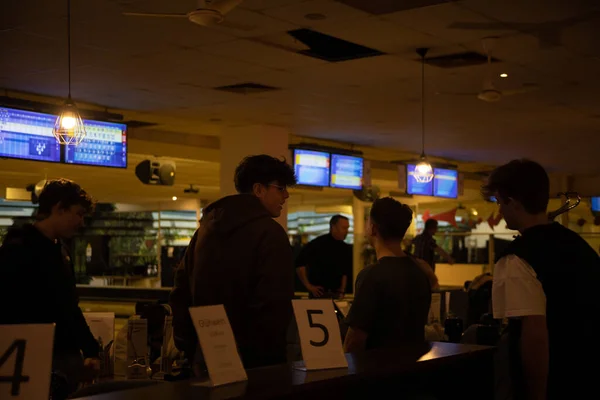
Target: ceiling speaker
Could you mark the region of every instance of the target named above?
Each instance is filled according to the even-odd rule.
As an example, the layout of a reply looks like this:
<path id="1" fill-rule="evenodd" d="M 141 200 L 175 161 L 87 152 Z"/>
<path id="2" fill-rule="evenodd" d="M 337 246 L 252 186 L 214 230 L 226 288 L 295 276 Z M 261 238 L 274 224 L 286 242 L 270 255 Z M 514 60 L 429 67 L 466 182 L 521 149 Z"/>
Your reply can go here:
<path id="1" fill-rule="evenodd" d="M 175 183 L 176 169 L 175 162 L 171 161 L 145 160 L 136 165 L 135 173 L 138 179 L 144 184 L 157 185 L 171 186 Z"/>

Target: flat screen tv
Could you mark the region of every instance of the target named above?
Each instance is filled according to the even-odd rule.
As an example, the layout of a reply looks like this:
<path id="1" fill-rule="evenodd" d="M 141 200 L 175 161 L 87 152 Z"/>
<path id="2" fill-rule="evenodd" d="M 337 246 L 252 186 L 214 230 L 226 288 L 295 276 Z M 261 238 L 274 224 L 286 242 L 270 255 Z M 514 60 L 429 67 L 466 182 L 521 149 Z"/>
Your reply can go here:
<path id="1" fill-rule="evenodd" d="M 86 129 L 86 136 L 78 146 L 65 146 L 65 154 L 64 163 L 71 164 L 86 165 L 119 168 L 127 168 L 127 126 L 123 124 L 118 123 L 84 120 L 83 122 Z"/>
<path id="2" fill-rule="evenodd" d="M 61 159 L 60 145 L 56 140 L 52 132 L 57 117 L 49 114 L 5 108 L 0 107 L 0 157 L 28 160 L 51 162 L 58 163 Z"/>
<path id="3" fill-rule="evenodd" d="M 414 195 L 433 196 L 433 180 L 425 183 L 419 182 L 415 179 L 414 174 L 416 164 L 406 164 L 407 175 L 407 184 L 406 186 L 408 194 Z"/>
<path id="4" fill-rule="evenodd" d="M 591 210 L 594 212 L 600 212 L 600 196 L 596 196 L 598 197 L 592 197 L 591 200 Z"/>
<path id="5" fill-rule="evenodd" d="M 452 169 L 434 168 L 433 191 L 433 195 L 437 197 L 450 198 L 458 198 L 458 171 Z"/>
<path id="6" fill-rule="evenodd" d="M 303 185 L 325 187 L 329 186 L 330 166 L 330 154 L 326 152 L 303 149 L 294 149 L 293 157 L 294 161 L 294 168 L 297 179 L 299 185 Z"/>
<path id="7" fill-rule="evenodd" d="M 331 154 L 331 169 L 330 186 L 333 188 L 340 188 L 360 190 L 363 185 L 363 166 L 364 162 L 362 157 L 336 154 Z"/>

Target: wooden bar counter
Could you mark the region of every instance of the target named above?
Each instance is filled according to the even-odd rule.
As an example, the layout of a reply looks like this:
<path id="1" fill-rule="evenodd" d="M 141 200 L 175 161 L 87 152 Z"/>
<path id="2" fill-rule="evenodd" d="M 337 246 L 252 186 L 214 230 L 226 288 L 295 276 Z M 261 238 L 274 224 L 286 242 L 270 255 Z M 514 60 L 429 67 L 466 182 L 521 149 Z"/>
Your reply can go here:
<path id="1" fill-rule="evenodd" d="M 424 345 L 420 348 L 413 347 L 370 351 L 359 355 L 346 354 L 350 368 L 340 370 L 304 371 L 298 370 L 291 364 L 248 370 L 248 381 L 241 383 L 214 388 L 203 386 L 198 382 L 190 381 L 171 383 L 160 383 L 147 387 L 104 394 L 83 398 L 87 400 L 146 400 L 155 399 L 174 400 L 253 399 L 257 400 L 276 399 L 366 399 L 491 399 L 493 387 L 493 357 L 495 349 L 491 347 L 434 342 Z"/>

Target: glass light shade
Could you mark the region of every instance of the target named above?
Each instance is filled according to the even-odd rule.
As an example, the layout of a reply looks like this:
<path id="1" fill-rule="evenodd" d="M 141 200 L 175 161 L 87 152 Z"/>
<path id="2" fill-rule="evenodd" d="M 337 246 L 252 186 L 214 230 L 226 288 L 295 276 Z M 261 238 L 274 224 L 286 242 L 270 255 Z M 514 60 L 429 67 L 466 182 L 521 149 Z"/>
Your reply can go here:
<path id="1" fill-rule="evenodd" d="M 73 102 L 67 100 L 54 125 L 53 132 L 56 139 L 60 144 L 69 145 L 78 145 L 85 138 L 86 134 L 84 125 L 77 108 Z"/>
<path id="2" fill-rule="evenodd" d="M 416 165 L 413 176 L 417 182 L 424 183 L 431 182 L 434 176 L 432 166 L 424 159 Z"/>

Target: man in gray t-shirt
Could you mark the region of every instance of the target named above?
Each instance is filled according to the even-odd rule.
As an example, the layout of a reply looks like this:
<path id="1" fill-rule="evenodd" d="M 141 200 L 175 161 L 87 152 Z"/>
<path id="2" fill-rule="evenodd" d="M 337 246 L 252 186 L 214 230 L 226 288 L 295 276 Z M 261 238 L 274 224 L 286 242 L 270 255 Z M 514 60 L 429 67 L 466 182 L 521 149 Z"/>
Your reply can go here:
<path id="1" fill-rule="evenodd" d="M 389 197 L 375 201 L 371 210 L 367 230 L 367 234 L 375 249 L 377 257 L 377 263 L 363 270 L 357 278 L 355 298 L 346 321 L 349 327 L 345 340 L 344 347 L 346 352 L 354 352 L 383 347 L 390 347 L 410 343 L 424 343 L 424 328 L 426 324 L 431 301 L 431 285 L 430 280 L 417 261 L 402 250 L 401 242 L 412 220 L 412 209 Z"/>

